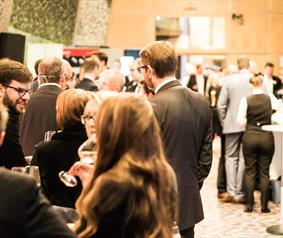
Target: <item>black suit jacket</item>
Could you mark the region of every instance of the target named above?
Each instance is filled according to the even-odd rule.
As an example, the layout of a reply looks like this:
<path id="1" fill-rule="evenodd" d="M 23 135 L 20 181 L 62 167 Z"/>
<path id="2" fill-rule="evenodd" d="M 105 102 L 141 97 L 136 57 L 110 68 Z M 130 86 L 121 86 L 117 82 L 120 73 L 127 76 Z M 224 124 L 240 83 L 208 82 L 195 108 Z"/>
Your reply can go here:
<path id="1" fill-rule="evenodd" d="M 89 91 L 98 91 L 98 88 L 92 80 L 88 78 L 83 78 L 81 82 L 78 84 L 77 84 L 75 88 L 83 89 Z"/>
<path id="2" fill-rule="evenodd" d="M 55 85 L 44 85 L 38 89 L 31 97 L 27 105 L 25 114 L 23 118 L 20 136 L 21 143 L 23 147 L 24 154 L 27 156 L 32 155 L 35 145 L 44 139 L 44 135 L 46 131 L 53 130 L 57 131 L 58 129 L 56 118 L 56 101 L 58 96 L 62 89 Z"/>
<path id="3" fill-rule="evenodd" d="M 67 172 L 75 162 L 79 160 L 79 157 L 77 152 L 79 147 L 87 138 L 84 126 L 82 124 L 78 124 L 56 134 L 52 137 L 51 141 L 47 142 L 43 142 L 37 145 L 34 152 L 33 157 L 31 164 L 39 166 L 41 181 L 42 188 L 44 193 L 52 204 L 60 206 L 70 207 L 74 208 L 77 199 L 81 192 L 82 187 L 80 183 L 75 187 L 70 188 L 65 185 L 58 177 L 58 173 L 63 170 Z"/>
<path id="4" fill-rule="evenodd" d="M 194 91 L 198 92 L 196 77 L 196 75 L 194 74 L 192 74 L 189 79 L 189 81 L 187 85 L 187 87 Z M 208 80 L 207 76 L 203 76 L 204 78 L 204 93 L 206 90 L 207 78 Z"/>
<path id="5" fill-rule="evenodd" d="M 45 197 L 40 192 L 34 180 L 30 177 L 16 172 L 12 172 L 2 168 L 0 168 L 0 214 L 0 236 L 4 238 L 35 238 L 39 237 L 44 238 L 72 238 L 76 237 L 66 226 L 63 222 L 54 212 L 51 206 Z"/>
<path id="6" fill-rule="evenodd" d="M 22 166 L 26 165 L 22 147 L 19 140 L 19 114 L 14 108 L 10 107 L 9 108 L 9 117 L 6 130 L 6 134 L 2 145 L 0 148 L 0 166 L 4 166 L 7 168 L 11 168 L 15 166 Z"/>
<path id="7" fill-rule="evenodd" d="M 278 91 L 283 88 L 282 87 L 281 79 L 276 76 L 272 76 L 273 84 L 273 91 L 274 95 L 278 98 L 280 98 L 283 96 L 279 94 Z"/>
<path id="8" fill-rule="evenodd" d="M 179 211 L 180 215 L 179 222 L 180 229 L 184 230 L 194 225 L 203 219 L 203 211 L 201 199 L 199 191 L 205 178 L 208 176 L 211 166 L 212 158 L 211 114 L 208 102 L 204 96 L 189 89 L 181 86 L 180 82 L 174 80 L 160 88 L 156 95 L 149 99 L 152 104 L 154 110 L 161 129 L 165 147 L 166 154 L 169 161 L 176 173 L 178 183 L 179 199 Z"/>

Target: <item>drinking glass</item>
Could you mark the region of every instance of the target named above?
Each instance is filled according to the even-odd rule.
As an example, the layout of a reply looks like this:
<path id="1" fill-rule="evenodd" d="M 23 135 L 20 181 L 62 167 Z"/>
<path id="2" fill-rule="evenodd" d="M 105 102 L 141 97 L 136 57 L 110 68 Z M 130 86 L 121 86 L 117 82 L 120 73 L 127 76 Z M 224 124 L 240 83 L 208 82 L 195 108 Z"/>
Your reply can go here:
<path id="1" fill-rule="evenodd" d="M 78 154 L 82 163 L 93 165 L 95 160 L 97 156 L 96 147 L 96 136 L 94 135 L 90 137 L 79 147 L 78 152 Z M 60 172 L 59 173 L 59 177 L 60 179 L 66 186 L 71 187 L 75 187 L 77 184 L 77 180 L 75 176 L 71 175 L 67 172 L 66 171 L 62 171 Z"/>
<path id="2" fill-rule="evenodd" d="M 46 133 L 45 131 L 44 138 L 44 142 L 46 142 L 50 141 L 52 137 L 56 132 L 57 131 L 47 131 Z"/>
<path id="3" fill-rule="evenodd" d="M 39 168 L 38 166 L 27 166 L 23 167 L 12 167 L 12 169 L 10 170 L 17 172 L 24 173 L 34 178 L 38 187 L 40 187 L 41 183 Z"/>

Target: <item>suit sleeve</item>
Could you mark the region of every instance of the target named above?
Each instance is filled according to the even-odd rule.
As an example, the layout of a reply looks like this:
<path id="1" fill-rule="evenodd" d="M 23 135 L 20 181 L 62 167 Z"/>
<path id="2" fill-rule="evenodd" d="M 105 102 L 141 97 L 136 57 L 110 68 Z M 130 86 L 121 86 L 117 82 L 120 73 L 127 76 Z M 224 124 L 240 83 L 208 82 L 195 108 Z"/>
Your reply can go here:
<path id="1" fill-rule="evenodd" d="M 229 92 L 227 83 L 224 83 L 223 87 L 221 89 L 217 104 L 217 110 L 220 122 L 223 127 L 223 122 L 226 116 L 227 108 L 229 101 L 229 96 L 228 98 Z"/>
<path id="2" fill-rule="evenodd" d="M 31 238 L 35 237 L 48 238 L 73 238 L 77 236 L 69 230 L 69 229 L 53 210 L 52 206 L 47 200 L 41 193 L 39 189 L 36 185 L 34 181 L 29 185 L 29 187 L 27 190 L 28 194 L 23 194 L 23 196 L 27 196 L 26 204 L 25 220 L 26 222 L 23 236 Z"/>
<path id="3" fill-rule="evenodd" d="M 199 165 L 198 172 L 198 178 L 199 188 L 201 188 L 204 180 L 208 175 L 210 171 L 212 163 L 212 122 L 210 118 L 210 121 L 208 125 L 207 131 L 201 145 L 199 156 L 198 165 Z"/>

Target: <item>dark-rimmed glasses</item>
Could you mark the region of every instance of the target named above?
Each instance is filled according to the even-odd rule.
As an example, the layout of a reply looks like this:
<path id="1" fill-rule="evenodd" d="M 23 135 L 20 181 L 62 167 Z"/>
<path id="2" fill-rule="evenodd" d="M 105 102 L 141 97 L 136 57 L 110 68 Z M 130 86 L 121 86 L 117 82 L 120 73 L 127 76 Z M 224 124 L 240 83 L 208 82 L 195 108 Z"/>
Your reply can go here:
<path id="1" fill-rule="evenodd" d="M 142 71 L 143 68 L 147 68 L 149 66 L 147 65 L 143 65 L 145 66 L 141 66 L 137 67 L 137 70 L 141 75 Z"/>
<path id="2" fill-rule="evenodd" d="M 14 87 L 9 85 L 3 84 L 3 86 L 9 88 L 13 89 L 17 92 L 20 97 L 22 97 L 27 93 L 29 92 L 29 89 L 25 89 L 20 87 Z"/>
<path id="3" fill-rule="evenodd" d="M 81 115 L 81 120 L 82 124 L 84 124 L 85 126 L 85 124 L 90 122 L 91 120 L 94 121 L 95 121 L 95 116 L 93 116 L 83 115 L 82 117 Z"/>

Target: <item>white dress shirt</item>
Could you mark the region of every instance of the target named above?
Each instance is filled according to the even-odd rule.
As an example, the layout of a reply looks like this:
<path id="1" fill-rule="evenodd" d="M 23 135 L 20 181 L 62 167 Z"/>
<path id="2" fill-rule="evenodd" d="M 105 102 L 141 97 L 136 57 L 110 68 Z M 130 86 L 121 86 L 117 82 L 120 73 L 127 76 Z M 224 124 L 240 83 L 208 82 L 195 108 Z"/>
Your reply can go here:
<path id="1" fill-rule="evenodd" d="M 242 126 L 246 126 L 247 120 L 247 110 L 248 104 L 247 106 L 247 101 L 246 97 L 242 97 L 240 103 L 237 118 L 237 122 Z M 271 100 L 271 105 L 273 110 L 278 110 L 280 107 L 281 102 L 271 93 L 270 92 L 269 96 Z M 263 90 L 258 88 L 253 90 L 252 95 L 259 94 L 263 94 Z"/>

